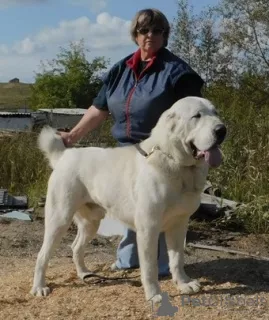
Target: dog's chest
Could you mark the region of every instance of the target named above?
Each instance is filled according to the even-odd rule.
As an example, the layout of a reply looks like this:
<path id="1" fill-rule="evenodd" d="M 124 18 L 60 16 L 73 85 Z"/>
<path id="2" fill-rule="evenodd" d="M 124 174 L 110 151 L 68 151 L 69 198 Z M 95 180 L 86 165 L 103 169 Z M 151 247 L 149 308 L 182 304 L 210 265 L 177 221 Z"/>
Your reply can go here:
<path id="1" fill-rule="evenodd" d="M 174 216 L 184 213 L 191 214 L 199 207 L 201 194 L 203 190 L 204 186 L 206 182 L 207 171 L 202 168 L 192 168 L 188 167 L 183 169 L 178 179 L 175 179 L 173 183 L 171 184 L 171 188 L 168 193 L 168 204 L 166 212 L 166 217 L 170 219 Z"/>
<path id="2" fill-rule="evenodd" d="M 207 168 L 201 167 L 186 167 L 182 169 L 181 176 L 181 183 L 180 192 L 181 194 L 188 193 L 201 193 L 204 187 L 206 182 L 207 172 Z"/>

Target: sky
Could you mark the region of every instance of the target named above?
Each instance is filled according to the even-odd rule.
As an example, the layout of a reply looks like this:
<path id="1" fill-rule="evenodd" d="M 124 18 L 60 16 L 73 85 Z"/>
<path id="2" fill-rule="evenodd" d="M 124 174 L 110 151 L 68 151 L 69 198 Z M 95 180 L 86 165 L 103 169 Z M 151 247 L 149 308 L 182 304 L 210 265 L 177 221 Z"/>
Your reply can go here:
<path id="1" fill-rule="evenodd" d="M 97 56 L 105 56 L 112 64 L 138 49 L 130 38 L 129 29 L 132 18 L 138 10 L 151 7 L 161 10 L 171 23 L 176 16 L 177 6 L 177 0 L 0 0 L 0 82 L 6 82 L 15 77 L 19 78 L 21 82 L 32 83 L 35 78 L 35 72 L 40 71 L 40 62 L 50 60 L 56 57 L 60 47 L 68 48 L 70 41 L 74 42 L 84 39 L 85 45 L 90 51 L 87 57 L 90 60 Z M 189 0 L 196 13 L 200 12 L 205 6 L 218 4 L 218 0 Z"/>

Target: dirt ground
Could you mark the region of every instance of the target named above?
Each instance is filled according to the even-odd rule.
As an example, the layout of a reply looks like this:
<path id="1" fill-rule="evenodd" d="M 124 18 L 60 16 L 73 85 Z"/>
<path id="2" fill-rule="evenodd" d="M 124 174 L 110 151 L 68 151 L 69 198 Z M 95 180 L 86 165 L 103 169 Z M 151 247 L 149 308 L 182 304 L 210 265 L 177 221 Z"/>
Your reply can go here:
<path id="1" fill-rule="evenodd" d="M 77 278 L 71 256 L 71 250 L 70 246 L 75 236 L 75 227 L 71 228 L 52 258 L 50 262 L 47 274 L 47 283 L 54 291 L 46 298 L 34 297 L 29 294 L 31 287 L 36 257 L 43 240 L 43 220 L 39 219 L 32 222 L 12 221 L 0 220 L 0 319 L 52 319 L 73 319 L 77 320 L 96 319 L 152 319 L 156 316 L 158 309 L 145 302 L 139 276 L 139 270 L 113 272 L 109 270 L 110 264 L 114 261 L 116 250 L 120 237 L 98 237 L 87 246 L 86 255 L 86 262 L 91 270 L 110 277 L 122 276 L 124 280 L 114 280 L 96 284 L 89 282 L 85 283 Z M 172 283 L 170 277 L 160 280 L 162 290 L 169 293 L 170 303 L 178 310 L 172 319 L 251 319 L 269 319 L 269 262 L 259 260 L 244 256 L 192 248 L 188 249 L 185 255 L 186 265 L 186 271 L 191 277 L 198 278 L 204 287 L 201 292 L 192 296 L 181 296 Z M 269 257 L 269 235 L 247 235 L 204 227 L 192 227 L 188 233 L 188 241 L 212 245 L 220 245 L 234 249 L 239 249 Z M 167 316 L 161 316 L 157 319 L 171 319 Z M 137 276 L 133 279 L 127 278 Z"/>

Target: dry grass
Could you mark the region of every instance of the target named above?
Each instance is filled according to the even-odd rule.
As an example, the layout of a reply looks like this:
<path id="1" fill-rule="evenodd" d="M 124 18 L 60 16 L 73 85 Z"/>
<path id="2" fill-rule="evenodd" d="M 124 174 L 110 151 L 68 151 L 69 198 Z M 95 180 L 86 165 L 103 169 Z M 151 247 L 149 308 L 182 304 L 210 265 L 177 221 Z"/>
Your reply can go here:
<path id="1" fill-rule="evenodd" d="M 0 163 L 1 181 L 0 188 L 7 188 L 11 194 L 26 194 L 30 199 L 30 204 L 35 205 L 39 198 L 46 193 L 46 188 L 49 175 L 51 171 L 48 166 L 42 154 L 37 147 L 37 133 L 23 133 L 5 134 L 0 137 Z"/>
<path id="2" fill-rule="evenodd" d="M 7 110 L 11 109 L 15 109 L 27 107 L 29 103 L 29 99 L 31 94 L 31 84 L 21 83 L 0 83 L 0 110 L 3 109 Z"/>
<path id="3" fill-rule="evenodd" d="M 223 197 L 246 204 L 236 212 L 231 221 L 227 221 L 227 223 L 235 223 L 244 227 L 247 231 L 257 233 L 269 231 L 269 204 L 268 200 L 269 188 L 269 115 L 267 101 L 258 107 L 244 92 L 221 88 L 216 88 L 208 93 L 210 99 L 214 102 L 218 109 L 228 128 L 228 133 L 227 138 L 223 145 L 224 161 L 220 168 L 210 171 L 210 180 L 216 187 L 221 188 Z"/>

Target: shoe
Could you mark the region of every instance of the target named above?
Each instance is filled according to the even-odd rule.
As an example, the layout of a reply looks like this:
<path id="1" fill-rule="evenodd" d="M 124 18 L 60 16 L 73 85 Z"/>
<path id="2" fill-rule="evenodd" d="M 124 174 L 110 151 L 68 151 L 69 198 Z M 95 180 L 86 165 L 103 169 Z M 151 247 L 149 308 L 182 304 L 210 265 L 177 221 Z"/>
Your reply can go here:
<path id="1" fill-rule="evenodd" d="M 134 270 L 139 268 L 139 266 L 135 266 L 126 268 L 126 267 L 121 268 L 117 266 L 116 262 L 115 262 L 110 266 L 110 270 L 112 271 L 127 270 Z"/>
<path id="2" fill-rule="evenodd" d="M 121 270 L 117 267 L 116 262 L 115 262 L 110 266 L 110 270 L 112 271 L 116 271 Z"/>
<path id="3" fill-rule="evenodd" d="M 170 277 L 171 275 L 172 274 L 168 271 L 164 272 L 162 272 L 158 274 L 158 278 L 160 279 Z"/>

